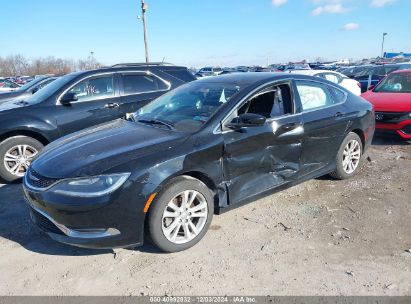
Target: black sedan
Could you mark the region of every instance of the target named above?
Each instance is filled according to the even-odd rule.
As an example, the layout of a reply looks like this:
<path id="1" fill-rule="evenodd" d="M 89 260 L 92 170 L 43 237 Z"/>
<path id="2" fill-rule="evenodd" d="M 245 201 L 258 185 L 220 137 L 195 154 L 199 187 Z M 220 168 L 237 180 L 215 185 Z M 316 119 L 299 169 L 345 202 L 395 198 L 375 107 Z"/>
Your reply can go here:
<path id="1" fill-rule="evenodd" d="M 186 84 L 152 101 L 130 116 L 130 120 L 120 119 L 64 137 L 47 146 L 32 164 L 24 178 L 24 192 L 34 221 L 55 240 L 77 246 L 95 248 L 110 248 L 142 245 L 145 234 L 163 251 L 174 252 L 186 249 L 197 243 L 205 234 L 215 213 L 220 213 L 256 198 L 328 173 L 339 179 L 351 178 L 359 170 L 364 152 L 370 144 L 374 133 L 375 121 L 371 104 L 328 81 L 303 75 L 260 73 L 226 75 L 203 79 Z"/>

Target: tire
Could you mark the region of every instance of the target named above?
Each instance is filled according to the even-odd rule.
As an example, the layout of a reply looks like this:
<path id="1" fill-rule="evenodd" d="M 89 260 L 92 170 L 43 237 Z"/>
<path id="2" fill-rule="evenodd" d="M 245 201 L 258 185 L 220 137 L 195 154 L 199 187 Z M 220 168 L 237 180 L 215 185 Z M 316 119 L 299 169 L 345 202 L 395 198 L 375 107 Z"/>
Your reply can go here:
<path id="1" fill-rule="evenodd" d="M 205 184 L 198 180 L 187 176 L 182 176 L 174 179 L 169 183 L 165 187 L 157 196 L 152 203 L 148 214 L 147 223 L 148 236 L 150 241 L 162 251 L 170 253 L 185 250 L 193 246 L 203 238 L 207 231 L 210 225 L 214 211 L 214 202 L 212 193 Z M 195 194 L 191 207 L 202 208 L 191 212 L 180 209 L 184 201 L 183 196 L 187 193 L 188 202 Z M 195 231 L 192 227 L 198 230 L 196 234 L 192 233 Z M 201 218 L 193 215 L 201 215 Z M 173 215 L 169 217 L 166 215 Z"/>
<path id="2" fill-rule="evenodd" d="M 359 136 L 355 133 L 351 132 L 346 137 L 342 143 L 337 154 L 336 159 L 336 170 L 329 175 L 335 178 L 342 180 L 350 178 L 357 174 L 361 167 L 362 163 L 363 149 L 363 145 L 361 140 Z M 349 156 L 350 160 L 347 159 Z"/>
<path id="3" fill-rule="evenodd" d="M 30 137 L 24 136 L 15 136 L 6 139 L 0 143 L 0 178 L 7 182 L 12 182 L 19 179 L 23 177 L 26 170 L 36 155 L 43 149 L 44 145 L 36 139 Z"/>

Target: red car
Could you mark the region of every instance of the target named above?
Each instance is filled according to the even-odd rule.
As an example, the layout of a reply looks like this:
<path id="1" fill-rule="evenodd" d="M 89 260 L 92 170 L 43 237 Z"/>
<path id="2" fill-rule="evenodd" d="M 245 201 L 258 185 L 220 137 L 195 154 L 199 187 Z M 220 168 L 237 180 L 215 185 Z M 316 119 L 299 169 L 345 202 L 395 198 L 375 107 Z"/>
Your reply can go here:
<path id="1" fill-rule="evenodd" d="M 376 121 L 376 129 L 380 131 L 396 132 L 400 136 L 405 139 L 411 139 L 411 70 L 402 70 L 391 73 L 378 84 L 375 87 L 364 93 L 361 96 L 373 104 L 374 106 Z"/>

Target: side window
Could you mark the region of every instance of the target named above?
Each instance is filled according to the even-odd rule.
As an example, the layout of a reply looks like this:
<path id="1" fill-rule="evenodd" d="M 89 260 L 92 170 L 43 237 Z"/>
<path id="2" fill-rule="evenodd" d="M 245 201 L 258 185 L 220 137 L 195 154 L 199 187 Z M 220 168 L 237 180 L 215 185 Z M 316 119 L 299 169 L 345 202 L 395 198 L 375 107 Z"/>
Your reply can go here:
<path id="1" fill-rule="evenodd" d="M 153 76 L 137 74 L 122 74 L 124 95 L 156 91 L 161 90 L 165 90 L 169 87 L 162 81 Z"/>
<path id="2" fill-rule="evenodd" d="M 339 76 L 335 74 L 331 73 L 326 73 L 322 74 L 325 79 L 332 82 L 337 84 L 341 82 L 341 80 Z"/>
<path id="3" fill-rule="evenodd" d="M 40 89 L 46 86 L 53 81 L 54 81 L 54 79 L 51 79 L 47 80 L 43 82 L 38 85 L 38 89 Z"/>
<path id="4" fill-rule="evenodd" d="M 346 99 L 346 93 L 336 88 L 330 87 L 329 88 L 329 89 L 332 93 L 334 97 L 335 103 L 341 103 L 345 101 Z"/>
<path id="5" fill-rule="evenodd" d="M 251 113 L 263 115 L 267 118 L 273 118 L 278 117 L 284 115 L 291 114 L 293 110 L 293 105 L 291 92 L 289 84 L 282 84 L 268 87 L 257 93 L 252 97 L 242 106 L 238 110 L 238 115 L 246 113 Z"/>
<path id="6" fill-rule="evenodd" d="M 382 66 L 382 67 L 375 68 L 372 73 L 372 75 L 383 76 L 385 76 L 387 72 L 386 73 L 386 68 Z"/>
<path id="7" fill-rule="evenodd" d="M 303 81 L 295 81 L 302 105 L 303 111 L 306 111 L 331 105 L 335 103 L 333 98 L 329 90 L 327 85 L 315 82 Z"/>
<path id="8" fill-rule="evenodd" d="M 69 92 L 74 93 L 78 96 L 78 101 L 86 101 L 90 100 L 110 97 L 114 96 L 113 76 L 100 76 L 102 77 L 89 78 L 82 81 L 73 87 Z"/>

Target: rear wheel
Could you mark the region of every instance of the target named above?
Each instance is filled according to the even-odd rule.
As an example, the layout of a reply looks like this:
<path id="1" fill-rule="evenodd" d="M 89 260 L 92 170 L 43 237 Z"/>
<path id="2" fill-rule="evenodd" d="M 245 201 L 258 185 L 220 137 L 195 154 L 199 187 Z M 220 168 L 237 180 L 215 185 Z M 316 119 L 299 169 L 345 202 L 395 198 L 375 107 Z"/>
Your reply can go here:
<path id="1" fill-rule="evenodd" d="M 190 248 L 200 241 L 207 231 L 211 222 L 214 211 L 214 205 L 212 193 L 201 181 L 190 177 L 178 177 L 168 184 L 164 190 L 158 195 L 152 204 L 148 216 L 148 231 L 150 239 L 157 247 L 166 252 L 175 252 L 184 250 Z"/>
<path id="2" fill-rule="evenodd" d="M 363 149 L 362 142 L 359 136 L 356 133 L 350 132 L 344 140 L 337 154 L 336 159 L 336 170 L 330 174 L 333 177 L 339 179 L 346 179 L 350 178 L 356 174 L 359 170 L 361 165 L 362 159 Z"/>
<path id="3" fill-rule="evenodd" d="M 42 149 L 44 147 L 42 143 L 35 139 L 30 137 L 24 136 L 15 136 L 7 139 L 0 143 L 0 177 L 7 182 L 11 182 L 16 180 L 22 178 L 34 158 Z"/>

